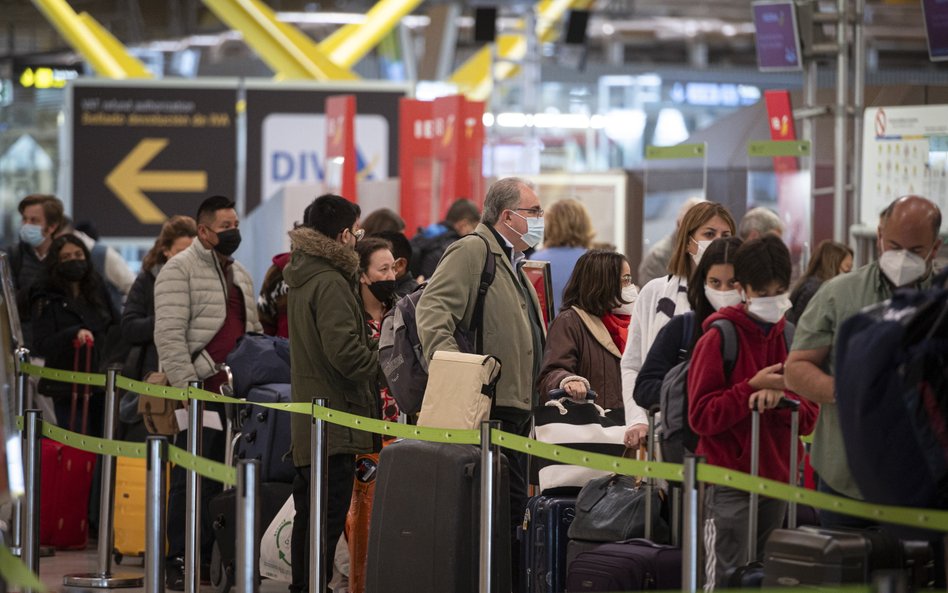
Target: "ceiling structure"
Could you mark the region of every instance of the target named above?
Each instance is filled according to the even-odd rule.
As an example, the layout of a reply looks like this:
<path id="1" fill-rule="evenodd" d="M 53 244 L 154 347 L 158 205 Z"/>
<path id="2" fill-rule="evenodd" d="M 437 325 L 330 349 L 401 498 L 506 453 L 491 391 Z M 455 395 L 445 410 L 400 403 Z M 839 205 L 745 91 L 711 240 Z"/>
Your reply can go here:
<path id="1" fill-rule="evenodd" d="M 587 61 L 606 64 L 647 63 L 696 67 L 754 67 L 755 58 L 749 0 L 599 0 L 595 2 L 588 30 Z M 126 0 L 69 0 L 76 12 L 87 11 L 125 44 L 132 47 L 160 40 L 176 40 L 226 32 L 226 27 L 198 0 L 169 0 L 161 2 Z M 870 69 L 940 68 L 928 61 L 920 0 L 867 0 L 865 17 Z M 0 0 L 0 75 L 15 62 L 51 59 L 72 55 L 70 49 L 28 0 Z M 341 0 L 317 2 L 301 0 L 266 0 L 274 10 L 297 20 L 296 25 L 318 41 L 328 35 L 343 22 L 357 20 L 373 4 L 365 0 Z M 473 41 L 473 11 L 466 5 L 458 24 L 458 61 L 478 47 Z M 437 2 L 427 1 L 415 13 L 411 28 L 417 31 L 425 29 L 427 9 Z M 836 2 L 815 0 L 813 4 L 818 11 L 833 12 Z M 508 3 L 498 1 L 503 16 Z M 220 39 L 232 41 L 240 37 L 232 35 Z M 478 5 L 491 4 L 485 0 L 474 0 Z"/>

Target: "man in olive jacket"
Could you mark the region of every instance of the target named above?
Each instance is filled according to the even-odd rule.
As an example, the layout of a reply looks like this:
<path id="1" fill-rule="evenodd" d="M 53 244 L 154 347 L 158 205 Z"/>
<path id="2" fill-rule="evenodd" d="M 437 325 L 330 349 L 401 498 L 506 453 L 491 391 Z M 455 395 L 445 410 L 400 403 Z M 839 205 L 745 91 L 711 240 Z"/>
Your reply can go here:
<path id="1" fill-rule="evenodd" d="M 479 237 L 465 237 L 449 246 L 418 303 L 416 317 L 418 335 L 426 357 L 430 360 L 436 351 L 459 351 L 453 332 L 459 326 L 469 331 L 485 259 L 489 255 L 495 258 L 495 277 L 485 296 L 483 322 L 483 354 L 495 355 L 503 364 L 491 418 L 501 421 L 501 430 L 521 435 L 529 434 L 531 408 L 538 402 L 535 386 L 543 354 L 545 334 L 541 320 L 538 299 L 533 287 L 522 271 L 523 251 L 542 241 L 543 215 L 537 195 L 526 181 L 516 178 L 505 178 L 494 183 L 487 192 L 481 223 L 474 230 Z M 521 523 L 527 500 L 526 456 L 509 451 L 512 529 Z M 515 576 L 519 554 L 513 554 Z"/>
<path id="2" fill-rule="evenodd" d="M 303 224 L 290 232 L 292 255 L 282 274 L 288 288 L 288 318 L 290 330 L 292 397 L 295 402 L 311 402 L 312 398 L 325 398 L 330 408 L 366 417 L 378 417 L 378 393 L 374 386 L 379 369 L 378 351 L 370 346 L 365 327 L 363 306 L 358 295 L 359 260 L 354 248 L 362 233 L 359 227 L 360 207 L 338 196 L 325 195 L 316 199 L 305 211 Z M 343 530 L 352 492 L 355 454 L 372 452 L 372 434 L 330 424 L 328 430 L 328 464 L 327 535 L 323 566 L 325 582 L 329 580 L 337 540 Z M 310 421 L 306 416 L 294 414 L 291 423 L 293 458 L 297 471 L 293 492 L 296 514 L 293 525 L 291 552 L 293 559 L 291 593 L 308 592 L 309 567 Z"/>

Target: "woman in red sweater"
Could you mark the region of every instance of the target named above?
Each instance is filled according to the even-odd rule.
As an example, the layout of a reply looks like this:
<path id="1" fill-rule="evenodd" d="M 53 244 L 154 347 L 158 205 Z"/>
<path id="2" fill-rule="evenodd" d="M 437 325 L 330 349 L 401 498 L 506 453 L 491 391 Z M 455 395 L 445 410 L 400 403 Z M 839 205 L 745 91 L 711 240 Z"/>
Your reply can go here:
<path id="1" fill-rule="evenodd" d="M 789 251 L 777 236 L 767 236 L 743 244 L 734 257 L 735 278 L 746 302 L 735 306 L 722 308 L 704 322 L 704 333 L 694 348 L 688 376 L 689 423 L 699 438 L 697 452 L 711 464 L 744 472 L 750 472 L 751 432 L 751 409 L 761 410 L 760 476 L 784 482 L 789 480 L 790 410 L 774 408 L 783 396 L 799 399 L 795 394 L 786 391 L 783 378 L 783 364 L 788 354 L 783 315 L 790 306 L 788 295 L 791 267 Z M 708 488 L 706 499 L 705 545 L 708 561 L 707 583 L 719 586 L 723 584 L 726 571 L 752 560 L 746 558 L 749 493 L 716 485 Z M 758 508 L 758 558 L 771 531 L 781 526 L 786 510 L 786 502 L 760 497 Z M 710 327 L 719 318 L 733 323 L 738 339 L 738 354 L 730 377 L 726 373 L 722 356 L 722 334 Z M 800 434 L 812 432 L 819 408 L 804 399 L 800 407 Z"/>

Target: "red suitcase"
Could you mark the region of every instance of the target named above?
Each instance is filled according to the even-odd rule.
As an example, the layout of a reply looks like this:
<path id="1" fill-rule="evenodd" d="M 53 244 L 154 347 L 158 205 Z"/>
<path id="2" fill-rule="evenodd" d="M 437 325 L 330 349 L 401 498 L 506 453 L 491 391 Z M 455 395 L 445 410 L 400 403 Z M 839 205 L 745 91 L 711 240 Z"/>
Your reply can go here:
<path id="1" fill-rule="evenodd" d="M 95 454 L 70 447 L 49 439 L 42 439 L 41 448 L 40 544 L 61 549 L 84 549 L 88 539 L 88 507 L 96 458 Z M 85 432 L 88 422 L 88 406 L 91 389 L 89 385 L 84 387 L 81 430 Z M 78 399 L 78 386 L 73 384 L 72 411 L 69 424 L 70 430 L 76 430 L 75 423 Z M 85 344 L 85 373 L 91 366 L 92 344 Z M 80 351 L 84 345 L 77 345 L 75 362 L 78 371 Z"/>

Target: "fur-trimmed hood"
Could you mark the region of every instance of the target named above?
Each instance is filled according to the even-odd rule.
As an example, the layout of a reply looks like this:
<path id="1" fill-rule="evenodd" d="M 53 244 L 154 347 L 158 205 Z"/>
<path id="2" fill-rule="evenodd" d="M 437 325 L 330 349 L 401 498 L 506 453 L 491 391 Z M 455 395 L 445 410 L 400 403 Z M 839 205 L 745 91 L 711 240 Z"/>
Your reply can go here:
<path id="1" fill-rule="evenodd" d="M 334 269 L 343 275 L 348 281 L 353 281 L 358 277 L 359 261 L 357 253 L 352 249 L 336 241 L 330 239 L 316 230 L 306 227 L 300 227 L 289 231 L 292 255 L 289 262 L 284 269 L 283 277 L 289 287 L 298 287 L 316 274 Z"/>

